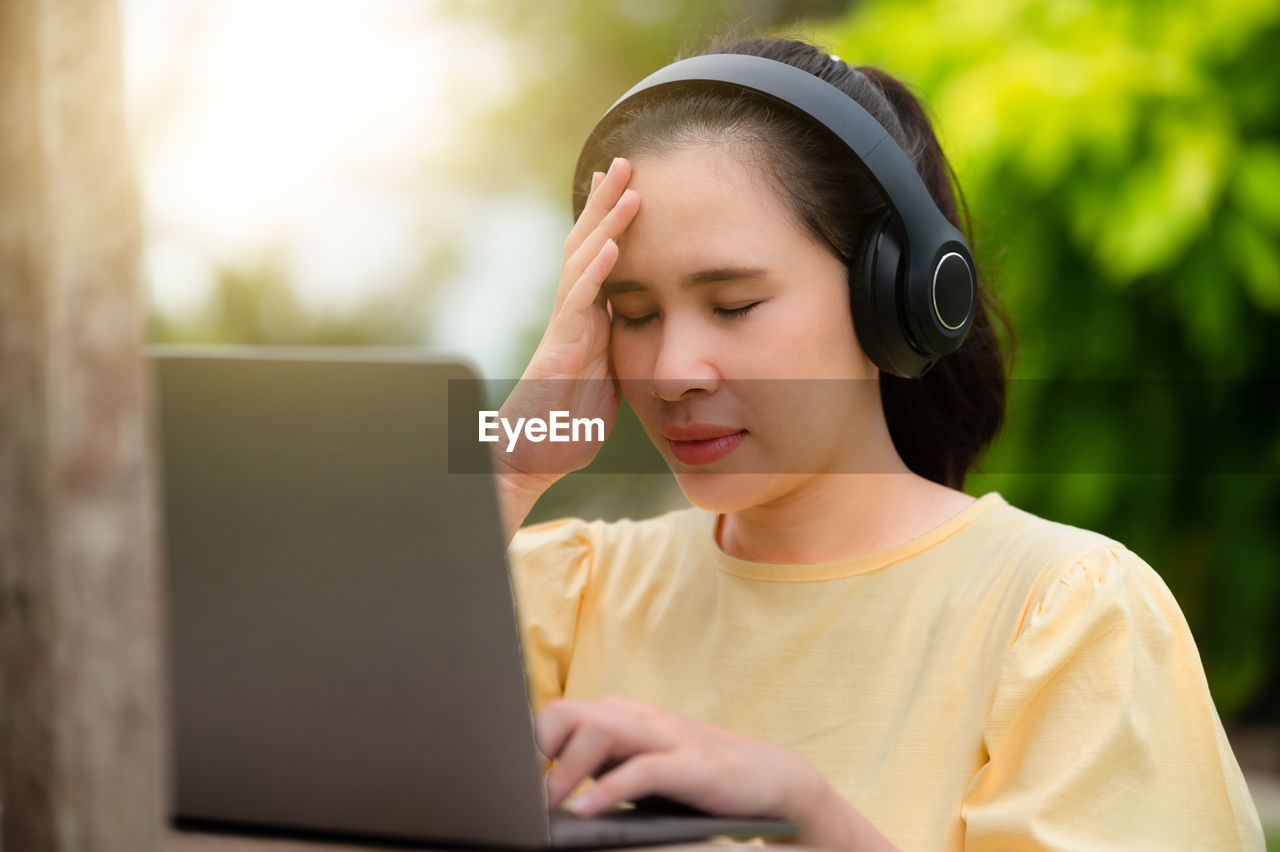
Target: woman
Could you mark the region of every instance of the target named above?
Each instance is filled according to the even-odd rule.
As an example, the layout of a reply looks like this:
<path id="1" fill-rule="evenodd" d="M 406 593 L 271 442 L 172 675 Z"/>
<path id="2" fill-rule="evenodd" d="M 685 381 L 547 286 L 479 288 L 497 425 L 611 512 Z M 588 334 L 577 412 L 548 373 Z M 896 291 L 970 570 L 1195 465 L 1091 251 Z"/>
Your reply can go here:
<path id="1" fill-rule="evenodd" d="M 561 475 L 589 463 L 595 445 L 528 443 L 496 459 L 541 750 L 556 761 L 547 778 L 550 801 L 561 804 L 588 777 L 596 783 L 567 802 L 578 813 L 595 814 L 625 800 L 659 793 L 717 814 L 789 818 L 802 826 L 801 842 L 842 848 L 1263 848 L 1258 819 L 1212 703 L 1192 638 L 1173 598 L 1153 570 L 1114 540 L 1021 513 L 994 492 L 976 500 L 959 490 L 968 467 L 1000 427 L 1005 367 L 963 238 L 943 236 L 931 276 L 920 272 L 918 226 L 869 178 L 875 153 L 838 140 L 812 116 L 742 86 L 681 84 L 612 111 L 584 150 L 578 208 L 550 324 L 503 416 L 558 409 L 612 423 L 624 394 L 694 507 L 641 522 L 558 521 L 515 532 L 540 494 Z M 901 84 L 873 68 L 855 69 L 802 42 L 766 39 L 715 51 L 781 62 L 828 82 L 876 119 L 913 165 L 941 217 L 958 224 L 949 170 L 921 107 Z M 869 293 L 918 277 L 929 290 L 898 313 Z M 932 326 L 922 330 L 913 304 L 926 304 Z"/>

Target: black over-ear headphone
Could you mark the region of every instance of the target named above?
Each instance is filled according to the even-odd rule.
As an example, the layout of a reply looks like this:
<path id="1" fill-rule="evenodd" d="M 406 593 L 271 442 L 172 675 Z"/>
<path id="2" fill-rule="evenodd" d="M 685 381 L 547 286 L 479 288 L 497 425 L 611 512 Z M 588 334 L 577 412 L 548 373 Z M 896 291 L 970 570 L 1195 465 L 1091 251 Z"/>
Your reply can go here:
<path id="1" fill-rule="evenodd" d="M 664 91 L 713 89 L 748 92 L 805 114 L 835 135 L 854 155 L 889 208 L 889 214 L 871 230 L 865 244 L 855 254 L 851 274 L 850 298 L 856 333 L 865 352 L 882 371 L 905 378 L 919 377 L 941 357 L 959 348 L 972 323 L 977 299 L 975 266 L 964 235 L 942 215 L 909 159 L 889 134 L 861 105 L 835 86 L 799 68 L 767 58 L 736 54 L 709 54 L 675 62 L 644 79 L 619 99 L 598 123 L 583 148 L 576 169 L 574 189 L 575 214 L 585 206 L 591 165 L 601 160 L 600 142 L 628 107 Z"/>

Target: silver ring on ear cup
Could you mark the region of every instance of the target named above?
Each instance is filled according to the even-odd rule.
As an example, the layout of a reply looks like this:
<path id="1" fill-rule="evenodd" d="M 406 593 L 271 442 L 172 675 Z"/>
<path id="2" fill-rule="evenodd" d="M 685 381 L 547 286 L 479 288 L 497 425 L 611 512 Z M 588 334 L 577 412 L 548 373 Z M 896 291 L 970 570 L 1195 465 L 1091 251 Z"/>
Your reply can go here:
<path id="1" fill-rule="evenodd" d="M 964 268 L 964 276 L 967 282 L 966 286 L 971 289 L 974 278 L 973 271 L 967 259 L 959 252 L 951 251 L 943 255 L 935 266 L 931 286 L 931 294 L 934 316 L 943 327 L 950 331 L 957 331 L 965 327 L 973 312 L 973 299 L 970 293 L 963 294 L 966 304 L 963 316 L 953 324 L 948 322 L 944 315 L 944 309 L 939 306 L 938 297 L 939 274 L 943 271 L 943 267 L 950 261 L 954 270 L 954 260 L 959 260 Z M 957 294 L 953 292 L 944 292 L 943 300 L 947 313 L 953 312 L 955 307 L 954 301 Z M 960 284 L 953 274 L 944 277 L 943 284 L 950 291 Z"/>

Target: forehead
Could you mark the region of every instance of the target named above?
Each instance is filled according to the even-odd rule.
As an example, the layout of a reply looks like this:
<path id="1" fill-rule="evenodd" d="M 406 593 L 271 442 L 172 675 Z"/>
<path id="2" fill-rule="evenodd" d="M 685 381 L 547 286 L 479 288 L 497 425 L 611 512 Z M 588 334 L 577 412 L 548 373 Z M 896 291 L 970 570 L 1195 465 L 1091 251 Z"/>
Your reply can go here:
<path id="1" fill-rule="evenodd" d="M 772 266 L 788 264 L 799 251 L 823 249 L 795 224 L 784 203 L 745 146 L 715 143 L 686 146 L 659 154 L 633 157 L 633 175 L 629 186 L 638 192 L 642 203 L 634 220 L 618 241 L 621 255 L 609 279 L 647 280 L 654 277 L 681 276 L 692 269 L 710 266 Z"/>

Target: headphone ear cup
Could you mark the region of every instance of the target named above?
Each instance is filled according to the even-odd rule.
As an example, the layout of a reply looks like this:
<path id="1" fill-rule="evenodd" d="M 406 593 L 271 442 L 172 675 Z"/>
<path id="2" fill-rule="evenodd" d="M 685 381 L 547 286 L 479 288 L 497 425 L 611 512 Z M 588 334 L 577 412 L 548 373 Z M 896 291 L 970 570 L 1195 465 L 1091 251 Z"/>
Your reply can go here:
<path id="1" fill-rule="evenodd" d="M 855 245 L 849 268 L 850 305 L 857 339 L 864 352 L 879 369 L 891 372 L 884 354 L 880 333 L 876 319 L 876 291 L 875 247 L 882 231 L 888 222 L 890 216 L 886 211 L 876 220 L 875 224 L 864 233 L 862 240 Z"/>
<path id="2" fill-rule="evenodd" d="M 911 342 L 904 318 L 901 289 L 903 251 L 895 231 L 890 213 L 886 211 L 867 232 L 861 244 L 855 247 L 850 270 L 850 299 L 856 334 L 865 353 L 881 371 L 903 378 L 918 378 L 932 366 L 933 359 L 921 354 Z"/>

